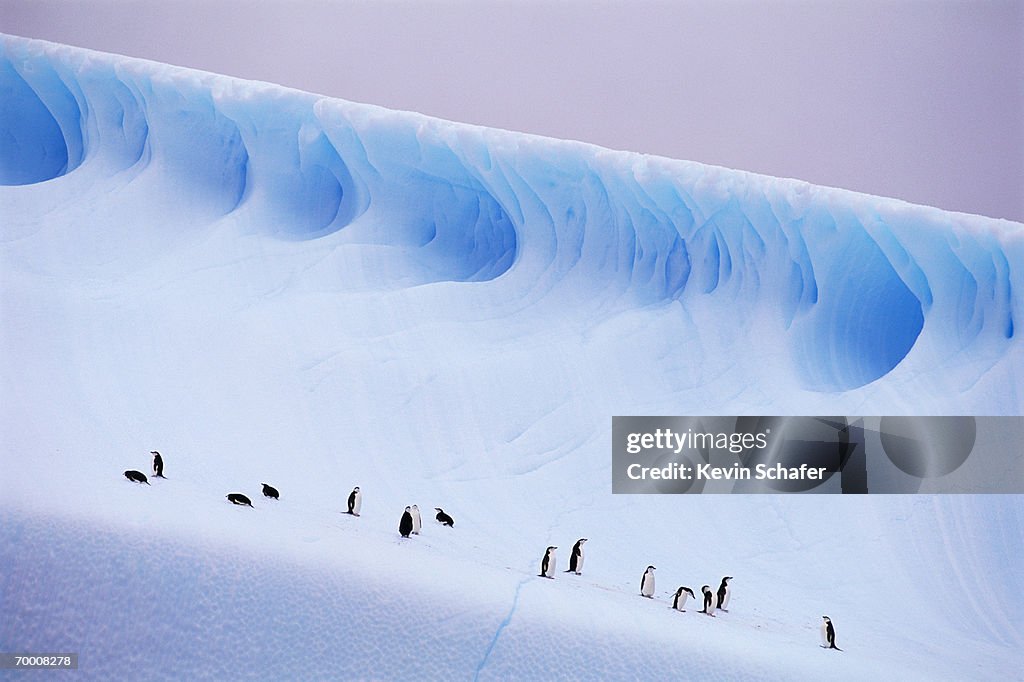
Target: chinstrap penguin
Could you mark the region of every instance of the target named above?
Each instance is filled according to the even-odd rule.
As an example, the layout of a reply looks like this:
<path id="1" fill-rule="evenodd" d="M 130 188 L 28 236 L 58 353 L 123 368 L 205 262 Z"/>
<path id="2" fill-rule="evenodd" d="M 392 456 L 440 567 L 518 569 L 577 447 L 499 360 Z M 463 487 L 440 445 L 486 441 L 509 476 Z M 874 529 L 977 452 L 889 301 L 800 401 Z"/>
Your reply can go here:
<path id="1" fill-rule="evenodd" d="M 140 483 L 144 483 L 150 485 L 147 478 L 143 473 L 136 470 L 124 470 L 124 476 L 130 481 Z"/>
<path id="2" fill-rule="evenodd" d="M 413 504 L 411 508 L 411 513 L 413 525 L 411 532 L 413 534 L 420 534 L 422 526 L 420 511 L 417 505 Z"/>
<path id="3" fill-rule="evenodd" d="M 453 527 L 454 523 L 453 518 L 446 513 L 440 508 L 434 508 L 437 512 L 435 517 L 438 522 L 445 526 Z"/>
<path id="4" fill-rule="evenodd" d="M 684 606 L 688 598 L 695 598 L 694 594 L 690 588 L 685 586 L 680 586 L 674 594 L 673 600 L 671 608 L 680 611 L 685 612 Z"/>
<path id="5" fill-rule="evenodd" d="M 545 577 L 553 580 L 555 569 L 556 557 L 555 550 L 558 548 L 555 546 L 548 546 L 542 559 L 539 577 Z"/>
<path id="6" fill-rule="evenodd" d="M 822 616 L 821 633 L 823 643 L 822 648 L 834 649 L 838 651 L 843 651 L 836 644 L 836 635 L 835 630 L 830 618 L 827 616 Z"/>
<path id="7" fill-rule="evenodd" d="M 655 575 L 656 567 L 649 565 L 646 569 L 641 579 L 640 592 L 642 596 L 653 599 L 653 595 L 655 590 Z"/>
<path id="8" fill-rule="evenodd" d="M 714 617 L 714 612 L 716 608 L 715 601 L 716 596 L 712 591 L 709 585 L 705 585 L 702 587 L 703 601 L 703 609 L 699 612 Z"/>
<path id="9" fill-rule="evenodd" d="M 154 477 L 164 478 L 163 473 L 163 466 L 164 468 L 163 460 L 161 454 L 157 451 L 150 451 L 153 456 L 153 465 Z"/>
<path id="10" fill-rule="evenodd" d="M 413 518 L 411 513 L 411 509 L 408 505 L 404 511 L 399 524 L 399 530 L 401 537 L 405 538 L 409 537 L 413 527 Z"/>
<path id="11" fill-rule="evenodd" d="M 587 542 L 587 538 L 581 538 L 572 547 L 569 563 L 569 568 L 564 572 L 571 572 L 577 575 L 581 575 L 584 559 L 583 544 Z"/>
<path id="12" fill-rule="evenodd" d="M 242 505 L 254 507 L 251 501 L 246 495 L 239 493 L 231 493 L 225 497 L 232 503 L 236 505 Z"/>
<path id="13" fill-rule="evenodd" d="M 361 501 L 361 497 L 362 497 L 359 486 L 356 486 L 349 495 L 347 502 L 347 509 L 346 513 L 357 517 L 360 515 Z"/>
<path id="14" fill-rule="evenodd" d="M 717 608 L 724 612 L 728 612 L 727 608 L 731 594 L 731 588 L 728 582 L 733 579 L 730 575 L 722 578 L 721 584 L 717 592 Z"/>

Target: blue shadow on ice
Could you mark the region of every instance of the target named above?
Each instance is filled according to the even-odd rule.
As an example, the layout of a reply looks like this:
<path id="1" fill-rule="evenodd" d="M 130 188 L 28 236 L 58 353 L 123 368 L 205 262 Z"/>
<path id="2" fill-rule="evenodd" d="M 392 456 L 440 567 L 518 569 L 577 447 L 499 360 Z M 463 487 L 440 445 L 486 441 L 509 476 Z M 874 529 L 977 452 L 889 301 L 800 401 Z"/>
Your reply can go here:
<path id="1" fill-rule="evenodd" d="M 63 175 L 80 163 L 82 156 L 81 113 L 75 99 L 52 69 L 46 68 L 37 71 L 35 80 L 42 82 L 45 102 L 40 95 L 13 67 L 7 59 L 0 59 L 0 185 L 24 185 L 46 181 Z"/>

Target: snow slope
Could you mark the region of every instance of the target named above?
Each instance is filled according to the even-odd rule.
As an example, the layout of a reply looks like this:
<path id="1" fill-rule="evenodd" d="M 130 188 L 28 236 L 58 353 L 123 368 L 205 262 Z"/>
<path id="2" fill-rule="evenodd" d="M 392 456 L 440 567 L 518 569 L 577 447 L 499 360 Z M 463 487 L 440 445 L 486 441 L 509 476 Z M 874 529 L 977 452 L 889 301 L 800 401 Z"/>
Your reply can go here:
<path id="1" fill-rule="evenodd" d="M 1024 226 L 702 165 L 452 123 L 174 67 L 5 36 L 0 57 L 0 526 L 0 651 L 77 651 L 85 677 L 159 679 L 246 677 L 321 679 L 679 678 L 1000 679 L 1019 677 L 1024 639 L 1024 510 L 1017 496 L 611 496 L 610 416 L 629 414 L 1024 414 L 1020 295 L 1024 282 Z M 732 609 L 714 619 L 668 609 L 669 595 L 679 584 L 716 586 L 722 575 L 735 575 Z M 558 544 L 561 569 L 576 538 L 590 537 L 585 575 L 535 578 L 545 546 Z M 454 529 L 427 521 L 422 536 L 403 542 L 396 533 L 401 510 L 413 502 L 453 514 Z M 125 468 L 147 470 L 149 449 L 163 451 L 168 479 L 137 487 L 119 475 Z M 843 654 L 816 647 L 823 613 L 834 620 Z M 638 597 L 639 577 L 649 563 L 659 567 L 656 601 Z M 365 491 L 359 519 L 339 513 L 352 485 Z M 255 499 L 255 509 L 230 506 L 223 496 L 237 490 Z M 258 496 L 263 480 L 282 490 L 279 503 Z"/>

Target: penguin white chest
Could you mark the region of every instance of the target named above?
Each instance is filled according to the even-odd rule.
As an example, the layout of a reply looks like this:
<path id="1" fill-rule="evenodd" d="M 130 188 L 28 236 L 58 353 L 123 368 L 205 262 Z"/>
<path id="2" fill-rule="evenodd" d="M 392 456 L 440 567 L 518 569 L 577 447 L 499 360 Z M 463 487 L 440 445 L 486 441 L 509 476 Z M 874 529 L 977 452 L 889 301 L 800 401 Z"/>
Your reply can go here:
<path id="1" fill-rule="evenodd" d="M 652 597 L 655 590 L 655 579 L 653 571 L 646 571 L 643 577 L 641 587 L 641 594 L 646 597 Z"/>
<path id="2" fill-rule="evenodd" d="M 708 615 L 713 615 L 716 609 L 716 601 L 715 596 L 710 589 L 703 590 L 704 602 L 704 612 Z"/>

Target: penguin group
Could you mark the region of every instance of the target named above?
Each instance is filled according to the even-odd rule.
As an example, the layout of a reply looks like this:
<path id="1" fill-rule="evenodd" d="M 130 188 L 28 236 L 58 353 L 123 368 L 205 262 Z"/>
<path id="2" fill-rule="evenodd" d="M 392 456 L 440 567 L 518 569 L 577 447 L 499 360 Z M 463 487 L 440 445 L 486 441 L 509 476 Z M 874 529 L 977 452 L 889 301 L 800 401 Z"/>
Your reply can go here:
<path id="1" fill-rule="evenodd" d="M 716 609 L 728 612 L 727 607 L 731 592 L 729 581 L 733 580 L 732 576 L 724 576 L 717 592 L 713 592 L 710 585 L 703 585 L 701 589 L 702 595 L 702 609 L 698 612 L 714 618 Z M 680 586 L 674 594 L 671 609 L 685 612 L 684 606 L 688 598 L 696 599 L 694 592 L 688 586 Z"/>
<path id="2" fill-rule="evenodd" d="M 161 454 L 157 451 L 151 451 L 150 454 L 153 455 L 152 469 L 154 478 L 166 478 L 163 474 L 163 460 Z M 129 481 L 142 484 L 151 485 L 147 476 L 140 471 L 131 469 L 124 471 L 123 474 Z"/>
<path id="3" fill-rule="evenodd" d="M 402 538 L 408 538 L 413 535 L 420 535 L 422 528 L 422 521 L 419 506 L 414 504 L 405 508 L 399 523 L 399 532 Z M 357 517 L 361 515 L 362 492 L 359 486 L 355 486 L 347 497 L 345 514 Z M 240 492 L 231 492 L 224 497 L 233 505 L 255 508 L 251 498 Z M 166 478 L 163 473 L 164 467 L 163 457 L 159 451 L 154 450 L 149 452 L 153 457 L 152 466 L 154 478 Z M 122 473 L 128 481 L 141 484 L 151 485 L 147 476 L 141 471 L 130 469 Z M 435 507 L 435 520 L 443 526 L 454 527 L 454 519 L 440 507 Z M 277 488 L 267 483 L 262 483 L 262 493 L 266 499 L 280 500 L 280 493 Z"/>
<path id="4" fill-rule="evenodd" d="M 703 608 L 698 612 L 714 618 L 717 610 L 727 613 L 731 594 L 731 576 L 723 576 L 717 591 L 712 591 L 711 586 L 706 584 L 701 587 Z M 405 506 L 399 522 L 399 535 L 406 539 L 421 533 L 422 521 L 418 505 Z M 580 537 L 574 544 L 570 553 L 568 567 L 564 572 L 582 576 L 584 561 L 584 545 L 589 539 Z M 547 546 L 541 560 L 539 577 L 555 579 L 557 546 Z M 646 598 L 655 599 L 656 567 L 649 564 L 640 578 L 640 595 Z M 830 617 L 823 615 L 820 627 L 823 648 L 842 651 L 836 644 L 836 632 Z M 696 599 L 693 589 L 680 585 L 673 594 L 670 608 L 684 613 L 687 599 Z M 359 486 L 355 486 L 347 498 L 345 514 L 359 517 L 362 503 L 362 493 Z M 159 451 L 150 451 L 152 458 L 152 477 L 165 479 L 163 457 Z M 146 474 L 130 468 L 122 473 L 129 482 L 151 485 Z M 244 494 L 235 492 L 225 496 L 232 505 L 254 507 L 251 499 Z M 440 507 L 435 507 L 435 520 L 444 527 L 454 527 L 454 519 Z M 268 483 L 262 483 L 262 493 L 266 499 L 280 500 L 280 492 Z"/>
<path id="5" fill-rule="evenodd" d="M 418 505 L 414 504 L 406 507 L 402 515 L 399 525 L 399 532 L 402 538 L 408 538 L 412 535 L 420 535 L 422 528 L 422 520 L 420 511 Z M 454 527 L 454 520 L 439 508 L 435 508 L 437 512 L 435 519 L 444 526 Z"/>
<path id="6" fill-rule="evenodd" d="M 714 618 L 717 610 L 727 613 L 731 594 L 731 581 L 734 576 L 723 576 L 716 592 L 708 584 L 702 585 L 702 609 L 698 612 Z M 656 566 L 648 565 L 641 576 L 640 583 L 640 596 L 654 600 L 656 580 Z M 547 546 L 541 561 L 539 577 L 554 579 L 554 570 L 557 546 Z M 583 545 L 588 538 L 580 538 L 573 547 L 568 568 L 565 572 L 581 575 L 583 563 Z M 685 605 L 688 599 L 697 599 L 693 591 L 689 586 L 679 586 L 673 594 L 670 609 L 685 612 Z M 835 629 L 829 617 L 824 615 L 821 627 L 822 647 L 842 651 L 835 644 Z"/>
<path id="7" fill-rule="evenodd" d="M 730 582 L 733 576 L 723 576 L 717 592 L 713 592 L 709 584 L 701 588 L 702 592 L 703 606 L 700 612 L 714 618 L 716 609 L 727 613 L 731 592 Z M 656 566 L 648 565 L 641 576 L 640 583 L 640 595 L 653 600 L 656 589 Z M 568 568 L 565 572 L 581 575 L 584 557 L 583 546 L 588 538 L 581 538 L 573 545 Z M 538 576 L 553 580 L 557 546 L 548 546 L 543 555 Z M 693 590 L 686 586 L 679 586 L 673 595 L 670 609 L 685 612 L 685 605 L 688 598 L 696 599 Z"/>
<path id="8" fill-rule="evenodd" d="M 587 542 L 587 538 L 579 538 L 573 546 L 570 555 L 568 567 L 564 572 L 569 573 L 573 573 L 578 576 L 582 574 L 584 559 L 583 545 Z M 548 546 L 545 551 L 541 560 L 540 571 L 537 577 L 543 577 L 553 579 L 556 568 L 556 554 L 557 546 Z"/>
<path id="9" fill-rule="evenodd" d="M 716 609 L 728 613 L 727 607 L 731 593 L 731 588 L 729 582 L 733 579 L 732 575 L 723 577 L 717 592 L 713 592 L 710 585 L 703 585 L 701 589 L 702 595 L 702 609 L 698 612 L 714 618 Z M 684 613 L 686 601 L 691 598 L 697 599 L 693 591 L 689 586 L 679 586 L 673 595 L 670 608 Z M 655 566 L 648 566 L 641 578 L 640 587 L 640 595 L 652 599 L 655 591 Z"/>
<path id="10" fill-rule="evenodd" d="M 731 594 L 730 582 L 733 576 L 724 576 L 716 593 L 712 591 L 709 585 L 702 586 L 703 607 L 700 612 L 713 617 L 717 609 L 728 613 L 728 605 Z M 640 595 L 653 600 L 656 589 L 656 566 L 648 565 L 641 576 L 640 583 Z M 565 572 L 581 575 L 584 560 L 583 545 L 587 542 L 587 538 L 581 538 L 573 545 L 568 568 Z M 543 555 L 538 576 L 553 579 L 557 546 L 548 546 Z M 681 585 L 673 594 L 671 609 L 685 612 L 684 606 L 688 598 L 696 598 L 691 588 Z"/>

